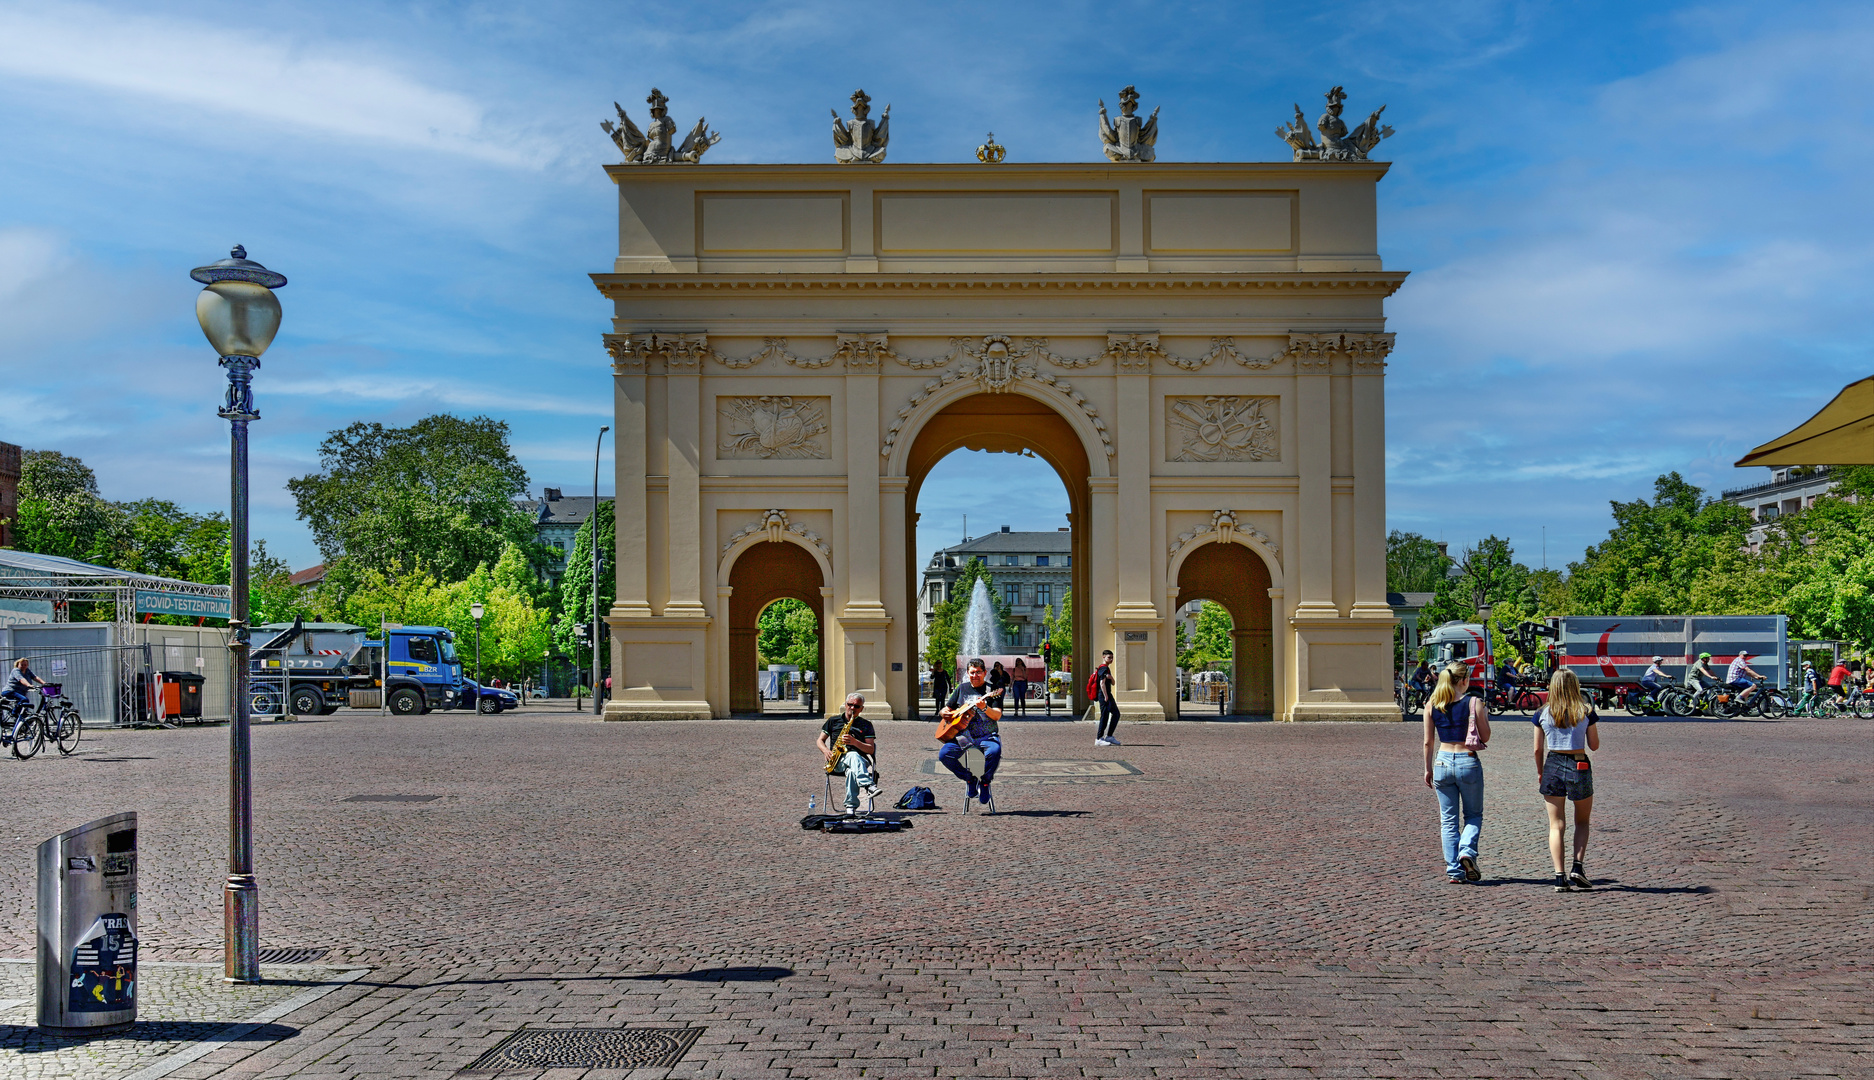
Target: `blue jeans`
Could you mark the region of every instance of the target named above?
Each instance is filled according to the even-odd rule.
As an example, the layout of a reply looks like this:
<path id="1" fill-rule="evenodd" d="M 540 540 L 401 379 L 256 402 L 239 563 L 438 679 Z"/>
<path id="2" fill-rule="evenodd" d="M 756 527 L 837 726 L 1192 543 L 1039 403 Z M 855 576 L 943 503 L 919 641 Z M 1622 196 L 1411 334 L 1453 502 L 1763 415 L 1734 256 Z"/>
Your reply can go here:
<path id="1" fill-rule="evenodd" d="M 998 768 L 1002 750 L 998 735 L 975 739 L 975 745 L 983 751 L 985 760 L 983 775 L 979 778 L 972 777 L 961 761 L 966 748 L 955 742 L 946 743 L 938 752 L 938 762 L 958 778 L 967 782 L 977 779 L 986 784 L 990 782 Z"/>
<path id="2" fill-rule="evenodd" d="M 855 750 L 848 750 L 843 756 L 836 772 L 844 772 L 846 783 L 845 808 L 854 809 L 859 805 L 861 789 L 875 786 L 875 777 L 870 764 L 864 755 Z"/>
<path id="3" fill-rule="evenodd" d="M 1433 783 L 1440 805 L 1443 852 L 1449 877 L 1461 877 L 1465 874 L 1459 858 L 1466 856 L 1476 858 L 1481 828 L 1484 777 L 1479 759 L 1471 754 L 1441 750 L 1436 753 L 1433 770 Z"/>

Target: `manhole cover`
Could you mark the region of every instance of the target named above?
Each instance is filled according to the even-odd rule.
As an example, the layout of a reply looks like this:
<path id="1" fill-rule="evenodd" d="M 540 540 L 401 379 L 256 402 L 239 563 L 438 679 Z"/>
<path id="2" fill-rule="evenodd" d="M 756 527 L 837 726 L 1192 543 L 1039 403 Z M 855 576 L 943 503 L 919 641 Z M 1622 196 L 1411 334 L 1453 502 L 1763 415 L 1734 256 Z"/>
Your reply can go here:
<path id="1" fill-rule="evenodd" d="M 683 1028 L 522 1030 L 512 1035 L 479 1058 L 464 1072 L 553 1068 L 618 1069 L 669 1067 L 676 1065 L 705 1029 Z"/>
<path id="2" fill-rule="evenodd" d="M 349 802 L 375 802 L 416 803 L 433 801 L 441 797 L 436 795 L 391 794 L 361 794 L 345 798 L 340 801 Z"/>
<path id="3" fill-rule="evenodd" d="M 311 963 L 323 958 L 330 951 L 325 948 L 303 947 L 278 947 L 258 950 L 258 963 L 286 965 Z"/>

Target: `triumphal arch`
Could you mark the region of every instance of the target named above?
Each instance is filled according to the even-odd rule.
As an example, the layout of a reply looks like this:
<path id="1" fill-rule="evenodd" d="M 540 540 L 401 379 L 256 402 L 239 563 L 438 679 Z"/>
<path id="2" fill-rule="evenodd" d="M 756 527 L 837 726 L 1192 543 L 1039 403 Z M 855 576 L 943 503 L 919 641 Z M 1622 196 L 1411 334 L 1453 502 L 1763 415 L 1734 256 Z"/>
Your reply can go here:
<path id="1" fill-rule="evenodd" d="M 610 334 L 617 441 L 617 601 L 610 613 L 614 683 L 608 719 L 718 718 L 755 707 L 755 615 L 776 597 L 795 596 L 821 613 L 826 695 L 863 691 L 870 715 L 908 716 L 917 686 L 915 507 L 920 484 L 937 460 L 957 448 L 1034 452 L 1060 472 L 1071 501 L 1075 672 L 1087 673 L 1103 648 L 1117 653 L 1118 704 L 1129 720 L 1176 716 L 1173 613 L 1195 597 L 1224 603 L 1236 623 L 1238 710 L 1291 719 L 1394 719 L 1385 563 L 1384 301 L 1405 279 L 1378 256 L 1375 193 L 1387 166 L 1301 149 L 1284 163 L 1165 163 L 1123 143 L 1141 130 L 1128 106 L 1103 163 L 1065 163 L 892 164 L 863 158 L 872 129 L 849 132 L 842 160 L 822 165 L 703 165 L 700 151 L 659 168 L 632 162 L 608 169 L 619 190 L 619 250 L 613 269 L 593 278 L 615 307 Z"/>

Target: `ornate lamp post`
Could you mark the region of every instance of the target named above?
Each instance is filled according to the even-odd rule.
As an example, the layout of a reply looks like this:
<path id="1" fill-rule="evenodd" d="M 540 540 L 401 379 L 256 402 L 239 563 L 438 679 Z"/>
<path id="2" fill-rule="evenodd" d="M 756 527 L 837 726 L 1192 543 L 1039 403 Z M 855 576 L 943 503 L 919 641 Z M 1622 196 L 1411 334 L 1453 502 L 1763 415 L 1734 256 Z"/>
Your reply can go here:
<path id="1" fill-rule="evenodd" d="M 479 654 L 480 628 L 484 612 L 484 605 L 480 602 L 471 603 L 470 612 L 475 624 L 475 677 L 478 687 L 481 683 L 481 676 Z"/>
<path id="2" fill-rule="evenodd" d="M 592 689 L 595 715 L 602 716 L 604 704 L 600 688 L 602 664 L 599 650 L 601 624 L 599 579 L 601 567 L 601 555 L 599 543 L 599 529 L 597 519 L 599 496 L 598 484 L 600 456 L 604 434 L 609 431 L 609 426 L 602 426 L 595 442 L 594 505 L 590 521 L 591 530 L 593 615 L 591 636 L 592 646 Z"/>
<path id="3" fill-rule="evenodd" d="M 249 597 L 248 423 L 260 417 L 255 410 L 251 386 L 252 374 L 281 324 L 281 307 L 272 290 L 287 285 L 286 277 L 246 258 L 245 249 L 237 244 L 228 258 L 190 271 L 193 279 L 206 285 L 196 301 L 197 320 L 227 373 L 228 392 L 219 414 L 231 424 L 231 602 L 229 647 L 231 668 L 230 741 L 230 817 L 228 875 L 224 890 L 225 980 L 232 982 L 260 982 L 258 958 L 258 897 L 253 865 L 249 676 Z"/>

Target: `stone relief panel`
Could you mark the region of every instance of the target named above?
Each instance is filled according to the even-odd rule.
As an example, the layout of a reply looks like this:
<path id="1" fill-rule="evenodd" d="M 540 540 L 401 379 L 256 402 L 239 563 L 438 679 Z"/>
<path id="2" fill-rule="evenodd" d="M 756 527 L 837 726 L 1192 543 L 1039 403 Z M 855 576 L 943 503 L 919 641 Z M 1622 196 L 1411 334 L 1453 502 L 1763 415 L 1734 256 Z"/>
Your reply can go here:
<path id="1" fill-rule="evenodd" d="M 830 459 L 829 420 L 831 397 L 764 396 L 717 397 L 717 458 L 723 460 L 740 459 Z"/>
<path id="2" fill-rule="evenodd" d="M 1199 397 L 1166 397 L 1166 452 L 1168 462 L 1280 461 L 1279 398 L 1275 396 L 1210 395 Z"/>

